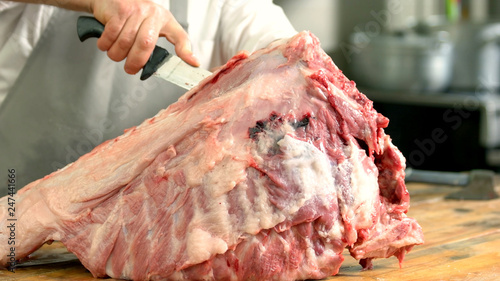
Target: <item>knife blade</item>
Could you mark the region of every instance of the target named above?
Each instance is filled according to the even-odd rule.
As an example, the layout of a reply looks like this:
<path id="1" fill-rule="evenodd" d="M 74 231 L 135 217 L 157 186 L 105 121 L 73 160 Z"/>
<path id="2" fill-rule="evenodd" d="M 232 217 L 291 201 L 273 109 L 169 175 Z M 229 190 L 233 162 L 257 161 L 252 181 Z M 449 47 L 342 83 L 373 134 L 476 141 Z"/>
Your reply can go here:
<path id="1" fill-rule="evenodd" d="M 69 262 L 74 262 L 79 260 L 76 255 L 68 251 L 62 243 L 58 241 L 53 241 L 55 242 L 49 244 L 45 244 L 37 250 L 21 261 L 15 264 L 15 268 L 27 267 L 43 265 L 55 264 Z"/>
<path id="2" fill-rule="evenodd" d="M 191 66 L 175 55 L 170 53 L 160 46 L 155 46 L 155 47 L 147 63 L 143 66 L 143 70 L 140 77 L 141 80 L 145 80 L 152 76 L 159 77 L 183 88 L 189 90 L 198 84 L 203 79 L 212 74 L 210 71 L 200 68 Z M 93 17 L 85 16 L 80 16 L 77 21 L 77 30 L 78 36 L 81 42 L 93 37 L 99 38 L 104 30 L 104 25 Z"/>

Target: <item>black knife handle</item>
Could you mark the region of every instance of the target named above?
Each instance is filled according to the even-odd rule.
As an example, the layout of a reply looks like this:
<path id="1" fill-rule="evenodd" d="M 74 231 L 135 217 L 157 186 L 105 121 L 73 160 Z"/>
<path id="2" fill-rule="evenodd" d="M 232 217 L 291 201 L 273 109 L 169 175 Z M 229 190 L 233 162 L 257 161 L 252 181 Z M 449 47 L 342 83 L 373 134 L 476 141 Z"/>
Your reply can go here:
<path id="1" fill-rule="evenodd" d="M 80 40 L 82 42 L 92 37 L 99 38 L 103 32 L 104 30 L 104 25 L 94 18 L 93 17 L 85 16 L 80 16 L 77 21 L 77 33 Z"/>
<path id="2" fill-rule="evenodd" d="M 104 25 L 97 20 L 93 17 L 87 16 L 80 16 L 77 21 L 77 33 L 80 40 L 82 42 L 91 37 L 99 38 L 104 30 Z M 156 72 L 161 65 L 164 60 L 169 54 L 169 52 L 163 48 L 158 46 L 155 46 L 154 50 L 146 64 L 143 66 L 143 70 L 140 77 L 141 80 L 146 80 Z"/>
<path id="3" fill-rule="evenodd" d="M 157 45 L 156 45 L 153 51 L 153 52 L 147 62 L 143 67 L 143 70 L 140 77 L 141 80 L 145 80 L 152 76 L 159 68 L 162 64 L 162 63 L 166 58 L 169 54 L 169 52 L 163 48 Z"/>

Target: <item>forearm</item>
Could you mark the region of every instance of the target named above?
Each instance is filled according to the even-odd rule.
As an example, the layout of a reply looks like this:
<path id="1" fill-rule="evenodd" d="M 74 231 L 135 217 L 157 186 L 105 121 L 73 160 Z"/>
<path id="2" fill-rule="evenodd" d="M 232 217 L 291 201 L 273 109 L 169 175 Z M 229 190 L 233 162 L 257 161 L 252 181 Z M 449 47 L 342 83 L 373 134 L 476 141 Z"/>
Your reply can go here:
<path id="1" fill-rule="evenodd" d="M 78 11 L 82 11 L 86 12 L 93 13 L 94 0 L 12 0 L 10 1 L 27 3 L 42 4 L 50 5 L 71 10 Z"/>

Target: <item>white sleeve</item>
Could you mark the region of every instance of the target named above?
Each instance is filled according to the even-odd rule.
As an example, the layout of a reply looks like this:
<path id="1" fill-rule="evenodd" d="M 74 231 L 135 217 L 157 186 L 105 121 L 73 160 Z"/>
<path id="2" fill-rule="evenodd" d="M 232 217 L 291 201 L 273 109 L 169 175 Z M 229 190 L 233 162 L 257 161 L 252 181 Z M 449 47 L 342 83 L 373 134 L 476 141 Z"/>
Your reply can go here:
<path id="1" fill-rule="evenodd" d="M 227 61 L 238 52 L 242 50 L 253 51 L 266 46 L 271 42 L 277 39 L 291 37 L 297 33 L 280 7 L 272 3 L 272 0 L 226 0 L 222 9 L 220 24 L 220 43 L 223 61 Z"/>

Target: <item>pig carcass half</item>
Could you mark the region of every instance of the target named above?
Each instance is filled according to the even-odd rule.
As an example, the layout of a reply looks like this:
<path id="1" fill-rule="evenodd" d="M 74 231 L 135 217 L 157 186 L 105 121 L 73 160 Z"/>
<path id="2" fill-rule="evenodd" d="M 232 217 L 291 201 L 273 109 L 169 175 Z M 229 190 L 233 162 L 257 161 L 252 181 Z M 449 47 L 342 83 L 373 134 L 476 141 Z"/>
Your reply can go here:
<path id="1" fill-rule="evenodd" d="M 356 89 L 355 83 L 347 79 L 320 47 L 318 39 L 309 32 L 302 32 L 289 39 L 276 42 L 250 55 L 241 53 L 170 106 L 123 135 L 102 144 L 70 165 L 20 189 L 14 197 L 16 205 L 15 259 L 22 259 L 48 241 L 60 240 L 94 276 L 142 280 L 277 280 L 318 279 L 337 274 L 343 259 L 342 252 L 346 248 L 366 268 L 372 267 L 372 259 L 395 256 L 401 260 L 414 245 L 423 243 L 422 230 L 415 220 L 406 216 L 409 205 L 409 195 L 404 182 L 405 159 L 383 131 L 389 120 L 375 111 L 370 100 Z M 8 195 L 0 200 L 0 260 L 4 267 L 9 265 Z"/>

